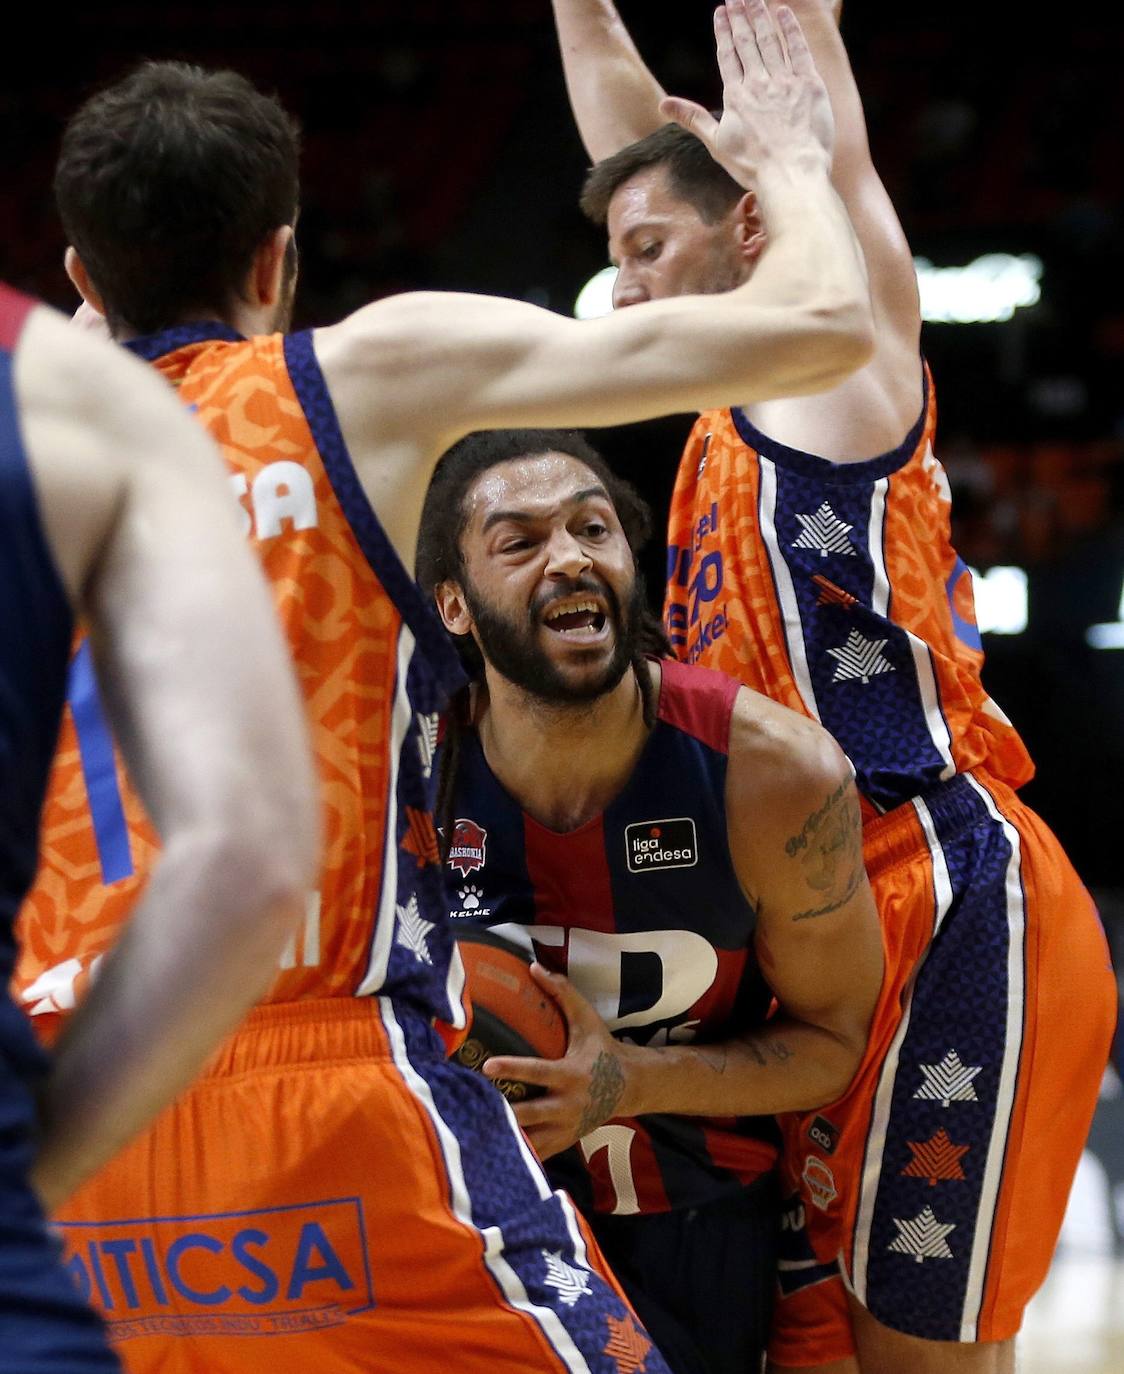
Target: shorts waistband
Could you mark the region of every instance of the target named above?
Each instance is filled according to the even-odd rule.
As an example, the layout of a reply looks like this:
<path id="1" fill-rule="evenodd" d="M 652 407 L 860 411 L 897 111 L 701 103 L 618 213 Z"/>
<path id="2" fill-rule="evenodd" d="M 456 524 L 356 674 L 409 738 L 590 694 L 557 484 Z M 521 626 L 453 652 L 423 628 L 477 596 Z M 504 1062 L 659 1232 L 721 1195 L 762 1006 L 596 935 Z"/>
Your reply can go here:
<path id="1" fill-rule="evenodd" d="M 990 812 L 974 781 L 998 801 L 1008 791 L 983 778 L 972 779 L 972 775 L 959 774 L 868 823 L 863 830 L 864 861 L 871 877 L 928 851 L 929 846 L 919 817 L 918 802 L 923 803 L 941 840 L 950 842 L 965 831 L 991 819 Z"/>
<path id="2" fill-rule="evenodd" d="M 335 997 L 263 1004 L 252 1010 L 234 1033 L 214 1053 L 201 1074 L 202 1079 L 229 1077 L 255 1069 L 356 1059 L 390 1062 L 393 1058 L 391 1042 L 378 997 Z M 426 1049 L 443 1058 L 444 1050 L 430 1023 L 417 1013 L 395 1006 L 392 1013 L 412 1053 Z"/>

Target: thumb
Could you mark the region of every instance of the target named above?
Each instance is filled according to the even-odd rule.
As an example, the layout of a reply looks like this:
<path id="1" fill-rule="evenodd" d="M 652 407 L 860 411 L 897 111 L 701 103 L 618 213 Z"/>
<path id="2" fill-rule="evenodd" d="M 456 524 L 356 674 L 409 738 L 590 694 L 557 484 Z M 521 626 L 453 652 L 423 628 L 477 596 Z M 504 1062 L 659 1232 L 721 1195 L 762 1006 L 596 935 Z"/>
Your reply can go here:
<path id="1" fill-rule="evenodd" d="M 679 97 L 667 96 L 661 100 L 659 105 L 660 113 L 669 121 L 677 124 L 701 140 L 710 149 L 718 123 L 708 110 L 694 102 Z"/>
<path id="2" fill-rule="evenodd" d="M 531 976 L 559 1006 L 567 1023 L 568 1027 L 573 1028 L 583 1017 L 591 1013 L 593 1009 L 587 1000 L 564 974 L 552 972 L 540 963 L 536 962 L 531 965 Z"/>

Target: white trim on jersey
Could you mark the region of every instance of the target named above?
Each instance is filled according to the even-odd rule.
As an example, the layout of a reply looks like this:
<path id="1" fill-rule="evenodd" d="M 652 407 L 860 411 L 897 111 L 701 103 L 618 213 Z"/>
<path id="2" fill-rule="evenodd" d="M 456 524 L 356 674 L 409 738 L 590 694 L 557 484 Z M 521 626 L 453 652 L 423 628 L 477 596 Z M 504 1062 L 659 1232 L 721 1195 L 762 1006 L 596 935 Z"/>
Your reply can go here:
<path id="1" fill-rule="evenodd" d="M 851 1288 L 860 1303 L 867 1304 L 867 1270 L 874 1212 L 884 1159 L 891 1107 L 902 1047 L 910 1026 L 913 993 L 928 954 L 928 947 L 919 959 L 908 987 L 908 996 L 899 1025 L 881 1067 L 866 1143 L 854 1235 Z M 937 933 L 951 905 L 953 893 L 946 860 L 929 809 L 918 797 L 911 801 L 928 844 L 933 876 L 933 936 Z"/>
<path id="2" fill-rule="evenodd" d="M 913 661 L 927 727 L 932 742 L 943 762 L 939 781 L 946 781 L 956 774 L 956 766 L 951 751 L 952 739 L 942 708 L 932 658 L 932 652 L 927 643 L 911 632 L 906 632 Z"/>
<path id="3" fill-rule="evenodd" d="M 800 612 L 790 570 L 780 547 L 775 527 L 777 488 L 776 466 L 771 460 L 758 453 L 760 474 L 759 521 L 762 539 L 771 565 L 795 684 L 806 708 L 818 722 L 820 717 L 809 668 Z"/>
<path id="4" fill-rule="evenodd" d="M 871 609 L 885 619 L 890 619 L 891 589 L 884 556 L 885 516 L 886 503 L 889 487 L 889 478 L 882 478 L 873 483 L 868 531 L 868 549 L 874 574 L 871 596 Z"/>
<path id="5" fill-rule="evenodd" d="M 466 976 L 458 944 L 453 940 L 445 991 L 452 1015 L 448 1023 L 456 1030 L 467 1028 L 468 1017 L 464 1004 L 464 996 Z"/>
<path id="6" fill-rule="evenodd" d="M 470 1196 L 461 1161 L 460 1144 L 455 1133 L 442 1117 L 429 1085 L 409 1059 L 404 1035 L 395 1014 L 392 999 L 380 996 L 378 1004 L 396 1068 L 433 1125 L 441 1151 L 449 1184 L 449 1205 L 456 1219 L 480 1238 L 484 1262 L 510 1307 L 529 1316 L 541 1329 L 545 1338 L 570 1374 L 592 1374 L 588 1363 L 554 1309 L 531 1301 L 518 1274 L 505 1258 L 503 1234 L 498 1227 L 480 1228 L 475 1224 Z M 552 1190 L 514 1121 L 511 1111 L 506 1109 L 513 1138 L 543 1200 L 550 1198 Z M 585 1263 L 584 1245 L 578 1257 Z"/>
<path id="7" fill-rule="evenodd" d="M 413 712 L 407 691 L 407 677 L 415 646 L 414 635 L 403 622 L 398 630 L 396 681 L 388 744 L 388 776 L 382 874 L 380 891 L 368 969 L 357 989 L 356 996 L 368 995 L 378 992 L 385 984 L 397 920 L 396 907 L 398 894 L 397 787 L 401 753 L 413 720 Z"/>
<path id="8" fill-rule="evenodd" d="M 997 1092 L 996 1109 L 988 1148 L 970 1263 L 960 1340 L 976 1341 L 979 1316 L 982 1308 L 995 1219 L 1015 1100 L 1022 1049 L 1025 1005 L 1025 898 L 1021 873 L 1021 841 L 1017 829 L 999 812 L 990 793 L 969 774 L 966 779 L 983 801 L 992 820 L 999 824 L 1011 850 L 1005 881 L 1009 940 L 1007 962 L 1008 983 L 1005 1045 Z"/>
<path id="9" fill-rule="evenodd" d="M 929 847 L 934 883 L 934 918 L 930 941 L 936 937 L 951 905 L 953 892 L 947 864 L 931 813 L 923 800 L 917 796 L 911 803 L 918 817 Z"/>

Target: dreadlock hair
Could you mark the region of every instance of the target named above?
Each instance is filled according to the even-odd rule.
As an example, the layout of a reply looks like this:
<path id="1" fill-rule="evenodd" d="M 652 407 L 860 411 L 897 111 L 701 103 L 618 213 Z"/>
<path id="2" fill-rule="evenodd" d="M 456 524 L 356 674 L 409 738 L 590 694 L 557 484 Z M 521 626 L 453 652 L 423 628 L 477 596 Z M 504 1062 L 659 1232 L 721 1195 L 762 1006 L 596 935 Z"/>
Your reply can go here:
<path id="1" fill-rule="evenodd" d="M 425 597 L 432 598 L 438 585 L 448 580 L 463 582 L 465 565 L 461 541 L 469 516 L 467 496 L 479 476 L 500 463 L 552 453 L 564 453 L 580 461 L 594 473 L 608 493 L 632 553 L 641 595 L 644 585 L 637 558 L 652 531 L 651 510 L 632 484 L 615 474 L 580 432 L 539 428 L 474 432 L 449 449 L 439 461 L 429 487 L 422 512 L 416 560 L 416 578 Z M 461 743 L 470 715 L 470 694 L 473 684 L 483 680 L 484 659 L 474 639 L 469 634 L 451 636 L 470 680 L 452 700 L 446 719 L 435 809 L 443 862 L 447 857 L 454 825 L 453 806 Z M 644 665 L 645 657 L 671 657 L 671 648 L 662 624 L 646 605 L 641 614 L 636 650 L 630 663 L 640 689 L 643 719 L 650 729 L 655 723 L 659 700 Z"/>
<path id="2" fill-rule="evenodd" d="M 581 210 L 594 223 L 603 227 L 607 221 L 609 205 L 616 190 L 639 173 L 657 165 L 665 169 L 671 192 L 679 199 L 691 205 L 705 224 L 713 225 L 725 218 L 745 193 L 744 188 L 717 163 L 700 140 L 677 124 L 667 124 L 594 165 L 586 175 L 579 202 Z"/>

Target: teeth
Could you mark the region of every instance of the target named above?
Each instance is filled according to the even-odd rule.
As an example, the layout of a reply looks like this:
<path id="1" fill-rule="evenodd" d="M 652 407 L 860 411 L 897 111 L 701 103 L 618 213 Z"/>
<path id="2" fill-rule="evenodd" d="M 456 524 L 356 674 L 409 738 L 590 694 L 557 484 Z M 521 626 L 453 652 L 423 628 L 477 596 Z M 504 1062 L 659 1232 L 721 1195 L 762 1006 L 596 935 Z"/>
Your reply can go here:
<path id="1" fill-rule="evenodd" d="M 562 615 L 575 613 L 583 611 L 588 611 L 595 614 L 599 612 L 599 608 L 596 602 L 587 599 L 576 602 L 556 604 L 546 615 L 546 620 L 550 621 Z"/>

